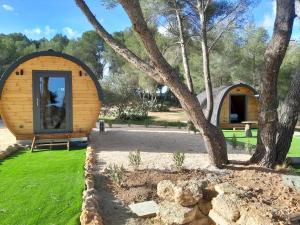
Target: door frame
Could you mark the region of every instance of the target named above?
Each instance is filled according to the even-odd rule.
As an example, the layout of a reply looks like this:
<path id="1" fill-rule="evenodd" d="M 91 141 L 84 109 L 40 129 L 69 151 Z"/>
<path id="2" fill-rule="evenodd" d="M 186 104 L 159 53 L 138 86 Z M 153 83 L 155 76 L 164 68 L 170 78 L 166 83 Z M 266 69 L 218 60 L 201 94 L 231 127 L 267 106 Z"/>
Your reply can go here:
<path id="1" fill-rule="evenodd" d="M 240 123 L 232 123 L 231 120 L 231 97 L 234 96 L 243 96 L 245 99 L 245 106 L 244 111 L 245 109 L 244 113 L 245 121 L 249 120 L 248 119 L 248 95 L 246 94 L 241 93 L 239 94 L 230 94 L 229 97 L 229 124 L 242 124 Z"/>
<path id="2" fill-rule="evenodd" d="M 33 122 L 34 134 L 45 134 L 50 133 L 48 134 L 59 133 L 70 133 L 73 131 L 73 127 L 72 96 L 72 72 L 70 71 L 43 70 L 42 70 L 32 70 L 32 93 L 33 115 Z M 65 87 L 66 109 L 66 129 L 46 129 L 48 130 L 41 129 L 40 107 L 40 77 L 65 77 Z"/>

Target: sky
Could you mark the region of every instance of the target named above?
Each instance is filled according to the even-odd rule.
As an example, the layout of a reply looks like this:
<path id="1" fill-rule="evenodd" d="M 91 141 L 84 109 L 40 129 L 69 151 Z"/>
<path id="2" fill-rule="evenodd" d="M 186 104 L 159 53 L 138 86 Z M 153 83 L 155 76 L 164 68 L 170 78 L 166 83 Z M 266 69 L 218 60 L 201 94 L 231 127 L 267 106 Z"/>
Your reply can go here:
<path id="1" fill-rule="evenodd" d="M 76 5 L 74 0 L 52 0 L 48 1 L 42 0 L 0 0 L 0 33 L 6 34 L 16 32 L 21 32 L 31 39 L 36 39 L 45 38 L 49 39 L 59 32 L 71 38 L 79 38 L 83 32 L 93 29 L 85 17 Z M 110 33 L 123 30 L 130 26 L 130 22 L 124 10 L 119 6 L 113 9 L 107 9 L 101 5 L 101 0 L 85 0 L 97 18 Z M 275 17 L 276 7 L 275 1 L 271 0 L 261 0 L 260 4 L 257 5 L 252 12 L 252 19 L 257 26 L 262 26 L 266 28 L 271 36 L 272 32 Z M 296 19 L 294 27 L 292 39 L 300 40 L 300 19 Z"/>

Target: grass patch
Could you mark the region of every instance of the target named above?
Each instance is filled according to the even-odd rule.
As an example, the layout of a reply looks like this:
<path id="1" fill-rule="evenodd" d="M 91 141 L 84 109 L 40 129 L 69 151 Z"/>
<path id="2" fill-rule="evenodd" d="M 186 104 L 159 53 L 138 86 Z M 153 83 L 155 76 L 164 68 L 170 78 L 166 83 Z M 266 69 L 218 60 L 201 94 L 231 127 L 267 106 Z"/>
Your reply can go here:
<path id="1" fill-rule="evenodd" d="M 246 143 L 250 143 L 251 145 L 256 146 L 257 136 L 257 131 L 256 129 L 252 129 L 252 131 L 253 137 L 247 138 L 243 130 L 235 130 L 237 131 L 229 130 L 223 130 L 224 135 L 227 141 L 230 142 L 233 136 L 233 133 L 235 133 L 237 140 L 237 144 L 240 145 L 244 146 Z M 300 157 L 300 137 L 294 137 L 288 154 L 289 157 Z"/>
<path id="2" fill-rule="evenodd" d="M 1 224 L 17 225 L 20 224 L 57 224 L 55 225 L 79 224 L 79 218 L 81 210 L 82 198 L 82 193 L 84 186 L 84 173 L 83 169 L 85 156 L 85 149 L 69 151 L 62 150 L 44 151 L 31 153 L 28 151 L 21 151 L 3 161 L 0 160 L 0 218 Z"/>

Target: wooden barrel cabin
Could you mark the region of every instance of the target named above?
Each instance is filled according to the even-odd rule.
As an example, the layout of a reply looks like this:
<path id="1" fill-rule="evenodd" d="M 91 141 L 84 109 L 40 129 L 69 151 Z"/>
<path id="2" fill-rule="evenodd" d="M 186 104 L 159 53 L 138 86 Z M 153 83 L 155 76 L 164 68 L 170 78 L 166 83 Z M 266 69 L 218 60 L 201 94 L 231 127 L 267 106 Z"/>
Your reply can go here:
<path id="1" fill-rule="evenodd" d="M 223 86 L 213 89 L 214 106 L 213 111 L 212 118 L 211 122 L 215 125 L 220 127 L 223 129 L 244 128 L 246 126 L 241 122 L 248 121 L 258 121 L 258 94 L 256 90 L 252 87 L 246 84 L 240 83 L 227 86 Z M 205 91 L 200 93 L 197 97 L 201 105 L 202 109 L 205 109 L 207 104 L 206 95 Z"/>
<path id="2" fill-rule="evenodd" d="M 2 119 L 7 127 L 19 142 L 26 141 L 31 141 L 36 137 L 43 139 L 52 139 L 85 140 L 98 119 L 103 95 L 101 87 L 96 76 L 83 62 L 72 56 L 64 53 L 49 50 L 33 53 L 25 56 L 18 59 L 5 71 L 0 80 L 0 111 Z"/>

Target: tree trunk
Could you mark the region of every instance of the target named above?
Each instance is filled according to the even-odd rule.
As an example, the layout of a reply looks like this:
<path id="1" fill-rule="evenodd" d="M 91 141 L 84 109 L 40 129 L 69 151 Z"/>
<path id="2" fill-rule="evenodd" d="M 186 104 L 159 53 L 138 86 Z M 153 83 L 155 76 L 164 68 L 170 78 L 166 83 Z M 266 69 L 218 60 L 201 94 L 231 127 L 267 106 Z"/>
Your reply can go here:
<path id="1" fill-rule="evenodd" d="M 150 65 L 139 58 L 121 44 L 116 42 L 111 35 L 110 36 L 97 20 L 83 0 L 75 0 L 76 3 L 81 9 L 101 37 L 115 52 L 119 54 L 130 63 L 147 74 L 150 77 L 168 86 L 170 89 L 176 96 L 179 100 L 183 108 L 191 120 L 199 130 L 203 137 L 209 156 L 211 164 L 217 167 L 220 167 L 224 164 L 228 163 L 226 143 L 225 138 L 220 129 L 214 126 L 208 121 L 206 119 L 202 111 L 198 99 L 192 94 L 184 83 L 180 81 L 179 74 L 171 66 L 162 55 L 157 46 L 153 36 L 144 19 L 140 5 L 138 0 L 121 0 L 119 1 L 127 13 L 133 25 L 134 30 L 138 33 L 150 58 L 152 65 Z"/>
<path id="2" fill-rule="evenodd" d="M 182 19 L 181 14 L 176 4 L 176 0 L 175 1 L 175 5 L 176 9 L 175 9 L 178 26 L 180 42 L 181 50 L 182 54 L 183 66 L 184 70 L 184 74 L 187 84 L 188 87 L 191 93 L 194 93 L 194 91 L 192 79 L 190 72 L 190 69 L 188 61 L 186 46 L 186 43 L 183 31 Z"/>
<path id="3" fill-rule="evenodd" d="M 278 129 L 277 141 L 276 150 L 277 155 L 276 162 L 278 164 L 282 164 L 285 160 L 291 144 L 293 137 L 295 127 L 297 123 L 300 110 L 300 68 L 292 80 L 290 89 L 288 93 L 282 106 Z"/>
<path id="4" fill-rule="evenodd" d="M 276 162 L 276 140 L 278 120 L 277 107 L 278 107 L 277 92 L 277 81 L 280 67 L 286 52 L 290 40 L 295 14 L 295 0 L 277 0 L 277 9 L 273 35 L 271 40 L 266 50 L 264 60 L 264 72 L 261 77 L 261 90 L 259 102 L 260 111 L 258 121 L 260 133 L 260 137 L 264 147 L 265 148 L 257 147 L 255 155 L 260 155 L 264 154 L 261 164 L 267 167 L 274 167 Z M 263 153 L 265 149 L 265 154 Z"/>
<path id="5" fill-rule="evenodd" d="M 208 49 L 207 36 L 206 18 L 205 11 L 206 7 L 204 3 L 206 1 L 202 0 L 197 0 L 197 6 L 200 19 L 201 28 L 201 40 L 202 54 L 203 74 L 206 93 L 207 100 L 206 117 L 210 122 L 212 120 L 211 119 L 213 111 L 213 103 L 214 105 L 213 99 L 213 95 L 211 78 L 210 74 L 209 53 Z M 209 4 L 209 2 L 206 2 L 206 4 Z"/>

